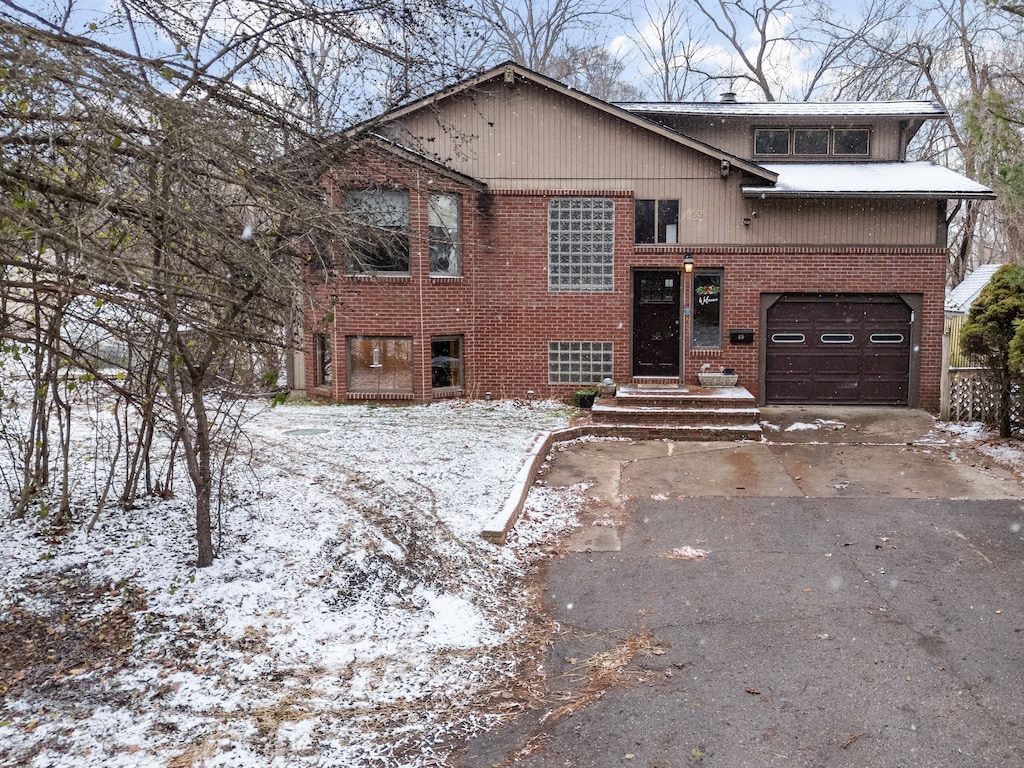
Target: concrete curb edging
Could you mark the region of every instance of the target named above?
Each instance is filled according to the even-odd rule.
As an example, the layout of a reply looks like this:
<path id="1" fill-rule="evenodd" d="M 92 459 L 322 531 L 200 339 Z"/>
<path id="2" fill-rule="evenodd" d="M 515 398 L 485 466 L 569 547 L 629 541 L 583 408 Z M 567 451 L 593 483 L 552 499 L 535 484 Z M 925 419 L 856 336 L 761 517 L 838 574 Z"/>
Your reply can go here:
<path id="1" fill-rule="evenodd" d="M 750 427 L 725 426 L 721 427 L 677 427 L 630 425 L 603 425 L 585 424 L 538 434 L 528 453 L 528 458 L 517 474 L 509 497 L 501 511 L 489 520 L 482 531 L 482 537 L 489 542 L 499 545 L 505 545 L 509 533 L 521 515 L 527 496 L 554 443 L 571 441 L 583 437 L 618 437 L 628 439 L 678 439 L 718 441 L 725 440 L 762 439 L 760 424 Z"/>
<path id="2" fill-rule="evenodd" d="M 527 460 L 517 473 L 512 491 L 501 511 L 491 518 L 482 531 L 483 538 L 492 543 L 500 545 L 505 544 L 509 532 L 521 514 L 528 494 L 552 446 L 556 442 L 572 440 L 587 433 L 584 427 L 570 427 L 560 430 L 538 434 L 528 454 Z"/>

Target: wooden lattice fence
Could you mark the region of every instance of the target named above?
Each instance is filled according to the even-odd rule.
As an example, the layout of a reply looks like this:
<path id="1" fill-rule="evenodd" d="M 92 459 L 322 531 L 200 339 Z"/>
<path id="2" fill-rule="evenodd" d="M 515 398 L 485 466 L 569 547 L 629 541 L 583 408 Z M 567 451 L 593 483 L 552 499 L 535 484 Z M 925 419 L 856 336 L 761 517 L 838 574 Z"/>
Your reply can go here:
<path id="1" fill-rule="evenodd" d="M 974 367 L 957 368 L 949 367 L 948 404 L 948 420 L 954 422 L 968 422 L 977 421 L 991 423 L 995 421 L 998 397 L 998 393 L 989 376 L 987 369 Z M 1024 418 L 1022 418 L 1022 395 L 1020 383 L 1015 383 L 1011 390 L 1011 409 L 1010 418 L 1013 431 L 1017 434 L 1024 430 Z"/>

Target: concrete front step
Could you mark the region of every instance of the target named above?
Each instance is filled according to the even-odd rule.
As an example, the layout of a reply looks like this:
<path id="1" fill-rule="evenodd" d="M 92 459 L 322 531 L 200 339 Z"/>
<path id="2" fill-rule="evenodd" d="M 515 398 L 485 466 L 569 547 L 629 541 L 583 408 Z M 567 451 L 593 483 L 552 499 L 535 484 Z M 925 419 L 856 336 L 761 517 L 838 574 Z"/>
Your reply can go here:
<path id="1" fill-rule="evenodd" d="M 754 397 L 744 387 L 693 388 L 637 386 L 620 386 L 614 398 L 604 397 L 597 399 L 592 410 L 592 422 L 596 425 L 608 425 L 623 430 L 630 425 L 647 429 L 663 427 L 671 429 L 705 431 L 707 435 L 689 439 L 727 440 L 760 437 L 760 413 Z"/>
<path id="2" fill-rule="evenodd" d="M 704 425 L 642 424 L 631 423 L 625 424 L 612 424 L 590 424 L 586 434 L 595 436 L 628 438 L 638 440 L 662 440 L 703 442 L 747 440 L 760 441 L 762 437 L 761 424 L 721 426 Z"/>
<path id="3" fill-rule="evenodd" d="M 670 407 L 605 404 L 598 402 L 592 407 L 592 419 L 595 423 L 634 424 L 662 424 L 692 426 L 716 426 L 755 425 L 759 424 L 760 412 L 758 408 L 742 407 Z"/>

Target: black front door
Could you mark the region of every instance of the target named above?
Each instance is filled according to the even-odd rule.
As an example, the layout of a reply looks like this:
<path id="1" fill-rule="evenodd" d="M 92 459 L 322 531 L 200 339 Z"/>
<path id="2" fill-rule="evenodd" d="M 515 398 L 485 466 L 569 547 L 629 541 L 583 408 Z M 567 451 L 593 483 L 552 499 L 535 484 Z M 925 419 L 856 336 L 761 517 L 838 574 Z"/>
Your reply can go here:
<path id="1" fill-rule="evenodd" d="M 680 295 L 681 273 L 677 270 L 653 271 L 634 271 L 633 284 L 633 376 L 677 377 L 681 375 L 680 366 Z"/>

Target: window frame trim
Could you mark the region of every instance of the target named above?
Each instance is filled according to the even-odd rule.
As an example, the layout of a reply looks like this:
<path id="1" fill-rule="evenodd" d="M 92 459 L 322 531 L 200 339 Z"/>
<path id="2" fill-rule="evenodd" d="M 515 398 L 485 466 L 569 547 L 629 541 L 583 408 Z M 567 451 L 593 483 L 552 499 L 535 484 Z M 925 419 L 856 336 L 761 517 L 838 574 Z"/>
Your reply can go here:
<path id="1" fill-rule="evenodd" d="M 856 125 L 830 125 L 799 124 L 795 125 L 756 125 L 752 127 L 751 141 L 752 157 L 758 159 L 783 158 L 807 158 L 811 161 L 828 158 L 845 159 L 862 159 L 871 157 L 874 131 L 873 126 L 860 124 Z M 824 154 L 796 153 L 796 132 L 800 130 L 828 130 L 828 151 Z M 758 152 L 757 134 L 761 131 L 788 131 L 788 153 L 768 153 Z M 840 153 L 835 150 L 835 135 L 836 131 L 849 131 L 864 132 L 866 136 L 866 153 Z"/>
<path id="2" fill-rule="evenodd" d="M 344 266 L 346 275 L 353 276 L 371 275 L 384 278 L 393 277 L 409 277 L 412 273 L 412 194 L 410 189 L 381 186 L 362 188 L 350 187 L 341 190 L 342 211 L 351 218 L 352 229 L 356 230 L 360 227 L 369 227 L 376 232 L 386 232 L 404 236 L 405 247 L 404 251 L 405 269 L 381 269 L 370 266 L 361 266 L 352 254 L 359 248 L 348 243 L 345 244 L 345 255 Z M 361 220 L 349 203 L 350 196 L 376 194 L 383 195 L 388 193 L 397 193 L 404 196 L 405 210 L 405 221 L 402 227 L 393 228 Z"/>

